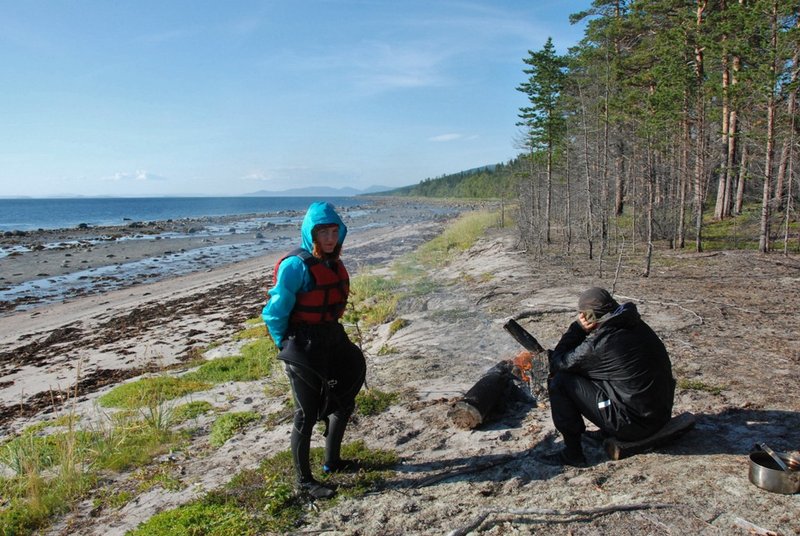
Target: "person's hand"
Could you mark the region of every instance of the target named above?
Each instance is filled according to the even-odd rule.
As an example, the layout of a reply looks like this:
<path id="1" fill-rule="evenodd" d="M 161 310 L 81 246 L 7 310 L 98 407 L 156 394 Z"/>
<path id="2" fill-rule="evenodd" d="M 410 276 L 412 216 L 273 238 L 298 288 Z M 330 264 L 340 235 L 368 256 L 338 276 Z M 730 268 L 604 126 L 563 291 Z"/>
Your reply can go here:
<path id="1" fill-rule="evenodd" d="M 587 333 L 592 331 L 597 328 L 598 325 L 596 321 L 589 322 L 583 312 L 580 312 L 578 316 L 578 321 L 583 330 L 587 332 Z"/>

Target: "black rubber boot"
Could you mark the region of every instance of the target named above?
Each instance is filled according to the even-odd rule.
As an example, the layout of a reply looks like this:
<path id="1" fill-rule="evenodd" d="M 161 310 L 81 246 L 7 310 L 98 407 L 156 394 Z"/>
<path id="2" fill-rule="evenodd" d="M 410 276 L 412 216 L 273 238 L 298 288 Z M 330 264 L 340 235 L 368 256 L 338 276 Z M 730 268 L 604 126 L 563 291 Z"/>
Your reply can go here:
<path id="1" fill-rule="evenodd" d="M 290 444 L 293 460 L 294 467 L 298 478 L 298 488 L 300 493 L 308 495 L 312 499 L 328 499 L 336 495 L 334 490 L 320 483 L 313 478 L 310 467 L 310 437 L 304 435 L 294 428 L 291 435 Z"/>
<path id="2" fill-rule="evenodd" d="M 336 494 L 335 490 L 324 485 L 313 479 L 299 482 L 299 489 L 301 493 L 307 494 L 310 498 L 318 500 L 323 500 L 332 498 Z"/>
<path id="3" fill-rule="evenodd" d="M 545 454 L 539 457 L 542 462 L 549 465 L 560 466 L 567 465 L 577 467 L 587 467 L 587 462 L 583 453 L 580 441 L 582 435 L 562 434 L 564 441 L 564 448 L 561 450 Z"/>
<path id="4" fill-rule="evenodd" d="M 543 463 L 554 466 L 562 466 L 566 465 L 576 467 L 587 467 L 587 462 L 582 453 L 577 454 L 571 453 L 565 448 L 554 452 L 543 454 L 537 458 Z"/>
<path id="5" fill-rule="evenodd" d="M 337 412 L 328 417 L 328 433 L 326 437 L 325 458 L 325 462 L 323 468 L 324 472 L 335 472 L 353 470 L 352 465 L 356 462 L 347 461 L 341 459 L 341 446 L 346 427 L 352 410 L 351 411 Z"/>
<path id="6" fill-rule="evenodd" d="M 310 436 L 303 435 L 298 429 L 293 427 L 290 440 L 290 446 L 295 472 L 300 482 L 312 481 L 313 478 L 310 466 Z"/>

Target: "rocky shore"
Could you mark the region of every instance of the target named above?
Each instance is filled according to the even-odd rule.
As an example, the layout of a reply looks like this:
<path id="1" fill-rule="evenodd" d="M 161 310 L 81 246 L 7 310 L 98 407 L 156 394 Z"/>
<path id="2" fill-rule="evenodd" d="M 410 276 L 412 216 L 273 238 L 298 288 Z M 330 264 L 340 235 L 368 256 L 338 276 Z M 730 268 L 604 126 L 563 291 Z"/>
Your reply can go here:
<path id="1" fill-rule="evenodd" d="M 39 304 L 52 303 L 199 271 L 207 270 L 290 248 L 297 242 L 303 211 L 282 211 L 277 213 L 195 218 L 149 222 L 131 222 L 123 226 L 104 227 L 84 226 L 68 229 L 25 231 L 9 231 L 0 236 L 0 314 L 27 309 Z M 452 216 L 460 209 L 459 205 L 376 197 L 362 205 L 340 210 L 353 236 L 377 228 L 384 228 L 406 223 L 431 221 Z"/>

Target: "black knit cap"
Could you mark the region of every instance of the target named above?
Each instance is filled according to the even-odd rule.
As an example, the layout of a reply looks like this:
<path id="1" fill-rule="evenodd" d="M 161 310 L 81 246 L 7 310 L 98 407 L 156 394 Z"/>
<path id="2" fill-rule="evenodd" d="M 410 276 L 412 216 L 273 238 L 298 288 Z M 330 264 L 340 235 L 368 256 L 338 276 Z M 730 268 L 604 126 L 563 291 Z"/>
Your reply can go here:
<path id="1" fill-rule="evenodd" d="M 595 314 L 598 318 L 617 309 L 619 305 L 612 297 L 609 292 L 602 288 L 598 287 L 594 287 L 585 291 L 580 295 L 578 303 L 578 311 L 593 310 Z"/>

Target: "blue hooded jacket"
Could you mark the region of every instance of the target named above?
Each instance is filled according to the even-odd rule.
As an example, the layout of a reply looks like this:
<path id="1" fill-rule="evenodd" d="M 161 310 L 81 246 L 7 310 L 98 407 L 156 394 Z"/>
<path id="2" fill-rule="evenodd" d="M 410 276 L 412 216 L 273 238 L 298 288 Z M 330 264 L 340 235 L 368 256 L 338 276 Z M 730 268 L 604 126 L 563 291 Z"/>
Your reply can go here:
<path id="1" fill-rule="evenodd" d="M 297 292 L 308 292 L 312 288 L 313 282 L 310 272 L 301 258 L 295 255 L 288 257 L 280 264 L 274 286 L 268 292 L 269 298 L 262 311 L 262 318 L 277 347 L 282 348 L 284 337 L 286 333 L 291 312 L 294 307 Z M 315 226 L 325 224 L 337 224 L 339 228 L 338 244 L 342 245 L 347 233 L 347 228 L 331 204 L 326 202 L 314 202 L 308 208 L 301 227 L 301 247 L 309 252 L 313 251 L 312 231 Z"/>

